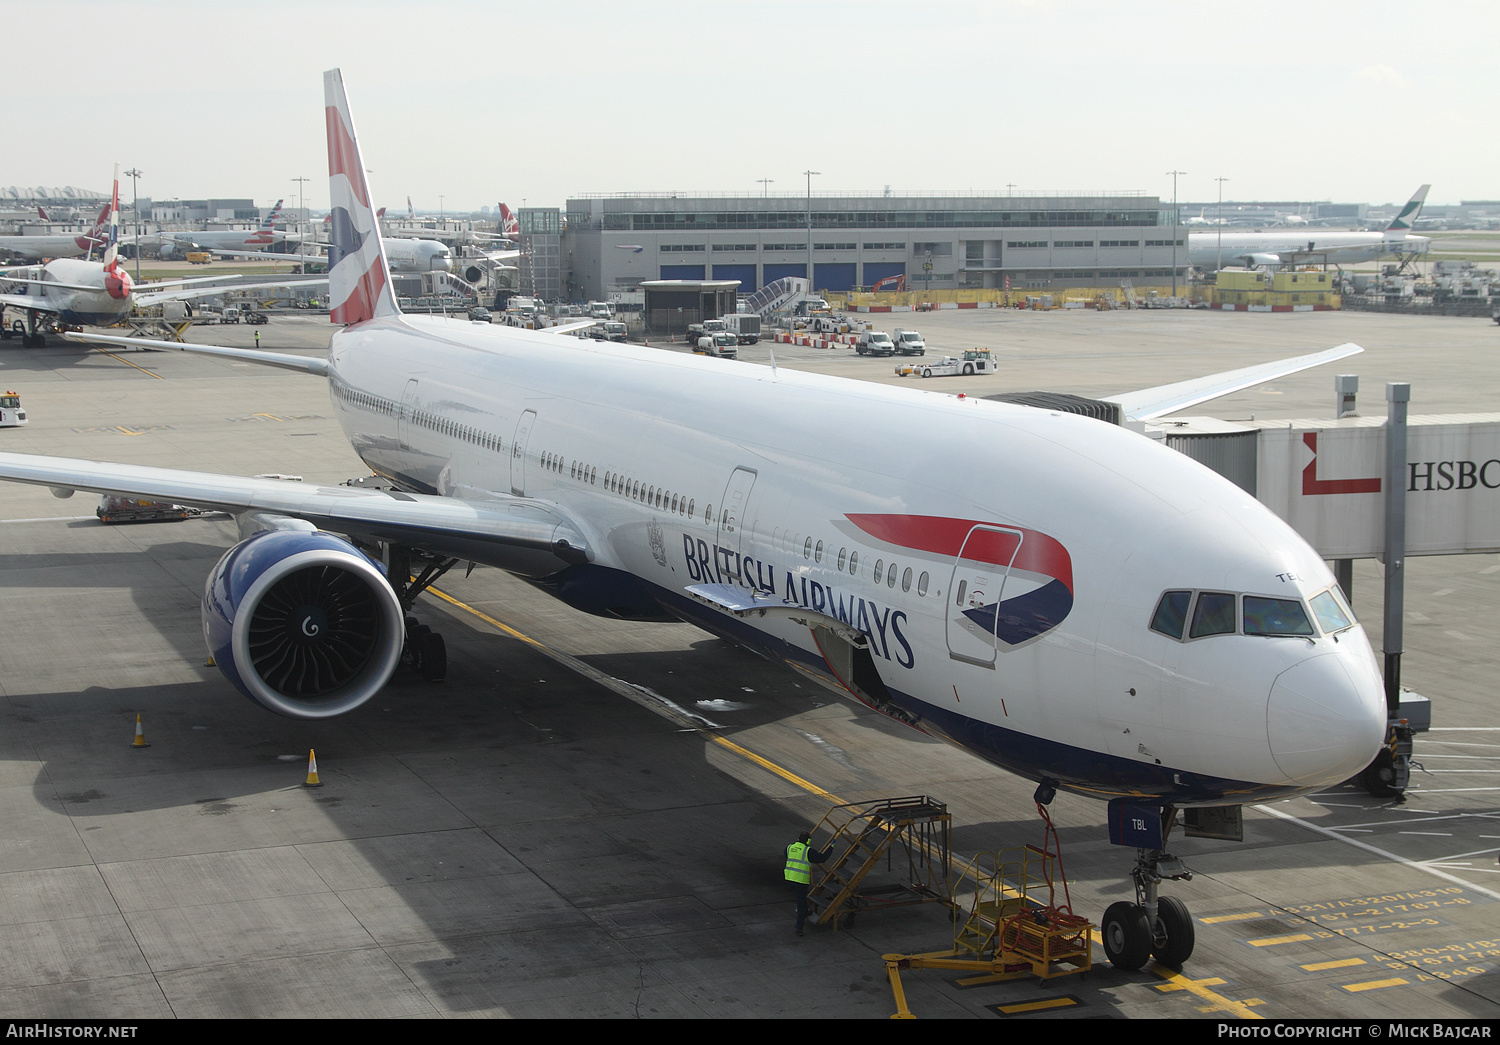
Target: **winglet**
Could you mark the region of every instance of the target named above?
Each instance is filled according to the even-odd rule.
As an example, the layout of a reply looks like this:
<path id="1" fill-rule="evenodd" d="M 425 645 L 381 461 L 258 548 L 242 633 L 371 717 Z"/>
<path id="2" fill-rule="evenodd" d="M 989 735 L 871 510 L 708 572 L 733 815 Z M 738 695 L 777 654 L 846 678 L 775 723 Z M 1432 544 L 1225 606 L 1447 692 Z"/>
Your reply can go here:
<path id="1" fill-rule="evenodd" d="M 331 322 L 349 324 L 400 314 L 392 290 L 387 262 L 374 213 L 340 70 L 325 71 L 325 115 L 327 127 L 332 228 L 329 263 Z"/>
<path id="2" fill-rule="evenodd" d="M 1386 233 L 1405 233 L 1410 231 L 1414 225 L 1420 213 L 1431 185 L 1425 184 L 1420 187 L 1386 229 Z"/>

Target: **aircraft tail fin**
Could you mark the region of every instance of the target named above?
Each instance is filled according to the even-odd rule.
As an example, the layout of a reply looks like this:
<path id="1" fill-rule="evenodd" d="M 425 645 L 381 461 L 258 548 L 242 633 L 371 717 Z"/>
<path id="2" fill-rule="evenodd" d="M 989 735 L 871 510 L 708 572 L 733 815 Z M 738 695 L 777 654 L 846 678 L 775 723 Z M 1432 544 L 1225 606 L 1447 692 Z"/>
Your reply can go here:
<path id="1" fill-rule="evenodd" d="M 329 250 L 329 285 L 332 323 L 347 324 L 400 314 L 392 289 L 388 266 L 365 175 L 340 69 L 325 71 L 325 116 L 327 128 L 332 228 Z"/>
<path id="2" fill-rule="evenodd" d="M 42 221 L 47 222 L 51 220 L 43 207 L 39 206 L 37 208 L 39 217 Z"/>
<path id="3" fill-rule="evenodd" d="M 261 224 L 262 230 L 270 230 L 274 225 L 283 207 L 284 200 L 280 198 Z"/>
<path id="4" fill-rule="evenodd" d="M 108 210 L 108 232 L 105 249 L 102 260 L 105 270 L 114 269 L 117 260 L 119 241 L 119 163 L 115 167 L 111 200 Z"/>
<path id="5" fill-rule="evenodd" d="M 1386 229 L 1387 235 L 1396 234 L 1404 234 L 1411 231 L 1420 213 L 1431 185 L 1425 184 L 1420 187 Z"/>
<path id="6" fill-rule="evenodd" d="M 414 209 L 410 195 L 407 199 L 408 206 L 407 219 L 415 219 Z"/>
<path id="7" fill-rule="evenodd" d="M 519 227 L 517 217 L 503 201 L 500 205 L 501 218 L 500 229 L 500 235 L 510 237 L 519 235 Z"/>

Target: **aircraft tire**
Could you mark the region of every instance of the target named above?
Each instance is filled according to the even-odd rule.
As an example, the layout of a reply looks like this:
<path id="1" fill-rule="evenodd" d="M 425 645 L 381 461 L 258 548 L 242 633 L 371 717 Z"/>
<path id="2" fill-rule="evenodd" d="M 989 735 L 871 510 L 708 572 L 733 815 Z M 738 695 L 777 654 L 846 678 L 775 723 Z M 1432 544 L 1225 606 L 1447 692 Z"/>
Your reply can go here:
<path id="1" fill-rule="evenodd" d="M 419 640 L 421 653 L 420 677 L 429 682 L 440 682 L 446 679 L 446 644 L 441 634 L 429 632 Z"/>
<path id="2" fill-rule="evenodd" d="M 972 364 L 965 364 L 963 371 L 964 376 L 972 376 L 974 372 L 974 368 Z"/>
<path id="3" fill-rule="evenodd" d="M 1393 757 L 1388 748 L 1382 748 L 1373 761 L 1357 777 L 1358 782 L 1371 796 L 1379 798 L 1391 798 L 1401 795 L 1401 789 L 1395 786 L 1396 773 Z"/>
<path id="4" fill-rule="evenodd" d="M 1162 963 L 1179 969 L 1191 957 L 1195 944 L 1195 928 L 1186 904 L 1174 897 L 1158 897 L 1157 934 L 1151 952 Z"/>
<path id="5" fill-rule="evenodd" d="M 1101 924 L 1101 931 L 1106 956 L 1114 967 L 1126 972 L 1138 970 L 1151 955 L 1153 936 L 1143 908 L 1138 904 L 1122 901 L 1111 905 L 1106 911 Z"/>
<path id="6" fill-rule="evenodd" d="M 924 378 L 930 378 L 932 375 L 930 369 L 924 369 L 920 375 Z"/>

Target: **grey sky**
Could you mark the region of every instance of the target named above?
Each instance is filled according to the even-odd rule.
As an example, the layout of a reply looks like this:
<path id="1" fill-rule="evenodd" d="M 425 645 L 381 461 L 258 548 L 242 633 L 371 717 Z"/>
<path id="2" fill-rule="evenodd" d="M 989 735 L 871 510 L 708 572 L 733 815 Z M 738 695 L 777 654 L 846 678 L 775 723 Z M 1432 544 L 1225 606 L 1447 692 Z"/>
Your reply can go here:
<path id="1" fill-rule="evenodd" d="M 141 194 L 156 197 L 297 197 L 293 176 L 308 175 L 308 204 L 327 206 L 321 70 L 341 65 L 375 195 L 384 206 L 466 210 L 499 202 L 559 205 L 576 192 L 697 191 L 759 193 L 766 177 L 772 192 L 805 192 L 804 169 L 822 170 L 814 190 L 880 191 L 1130 189 L 1171 197 L 1170 169 L 1181 168 L 1180 199 L 1213 200 L 1222 174 L 1227 198 L 1393 202 L 1431 181 L 1430 203 L 1500 197 L 1493 106 L 1500 80 L 1494 49 L 1500 5 L 1456 0 L 1423 4 L 1258 1 L 1252 4 L 1057 2 L 792 2 L 480 3 L 174 2 L 154 0 L 128 5 L 60 0 L 6 9 L 6 147 L 0 155 L 0 185 L 73 184 L 106 190 L 113 162 L 142 168 Z"/>

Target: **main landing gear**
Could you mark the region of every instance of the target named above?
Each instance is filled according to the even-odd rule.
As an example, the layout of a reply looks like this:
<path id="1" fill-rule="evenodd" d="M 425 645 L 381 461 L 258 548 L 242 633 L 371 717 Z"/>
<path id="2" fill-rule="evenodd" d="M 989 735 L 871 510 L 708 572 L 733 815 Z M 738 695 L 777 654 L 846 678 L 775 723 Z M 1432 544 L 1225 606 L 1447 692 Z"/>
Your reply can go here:
<path id="1" fill-rule="evenodd" d="M 1194 924 L 1185 904 L 1173 897 L 1158 897 L 1158 887 L 1163 880 L 1191 880 L 1192 876 L 1183 863 L 1164 849 L 1137 849 L 1137 862 L 1131 873 L 1136 893 L 1136 903 L 1118 901 L 1106 910 L 1101 926 L 1106 956 L 1116 968 L 1126 971 L 1138 970 L 1152 956 L 1165 965 L 1180 968 L 1192 955 L 1195 943 Z M 1164 844 L 1177 818 L 1176 807 L 1168 806 L 1162 809 L 1162 840 Z"/>
<path id="2" fill-rule="evenodd" d="M 452 558 L 425 557 L 404 546 L 390 545 L 387 549 L 387 579 L 395 592 L 405 613 L 406 638 L 402 659 L 427 682 L 442 682 L 446 677 L 447 661 L 445 639 L 411 614 L 416 597 L 434 583 L 460 560 Z M 420 556 L 422 563 L 420 572 L 413 579 L 412 566 L 414 556 Z"/>

